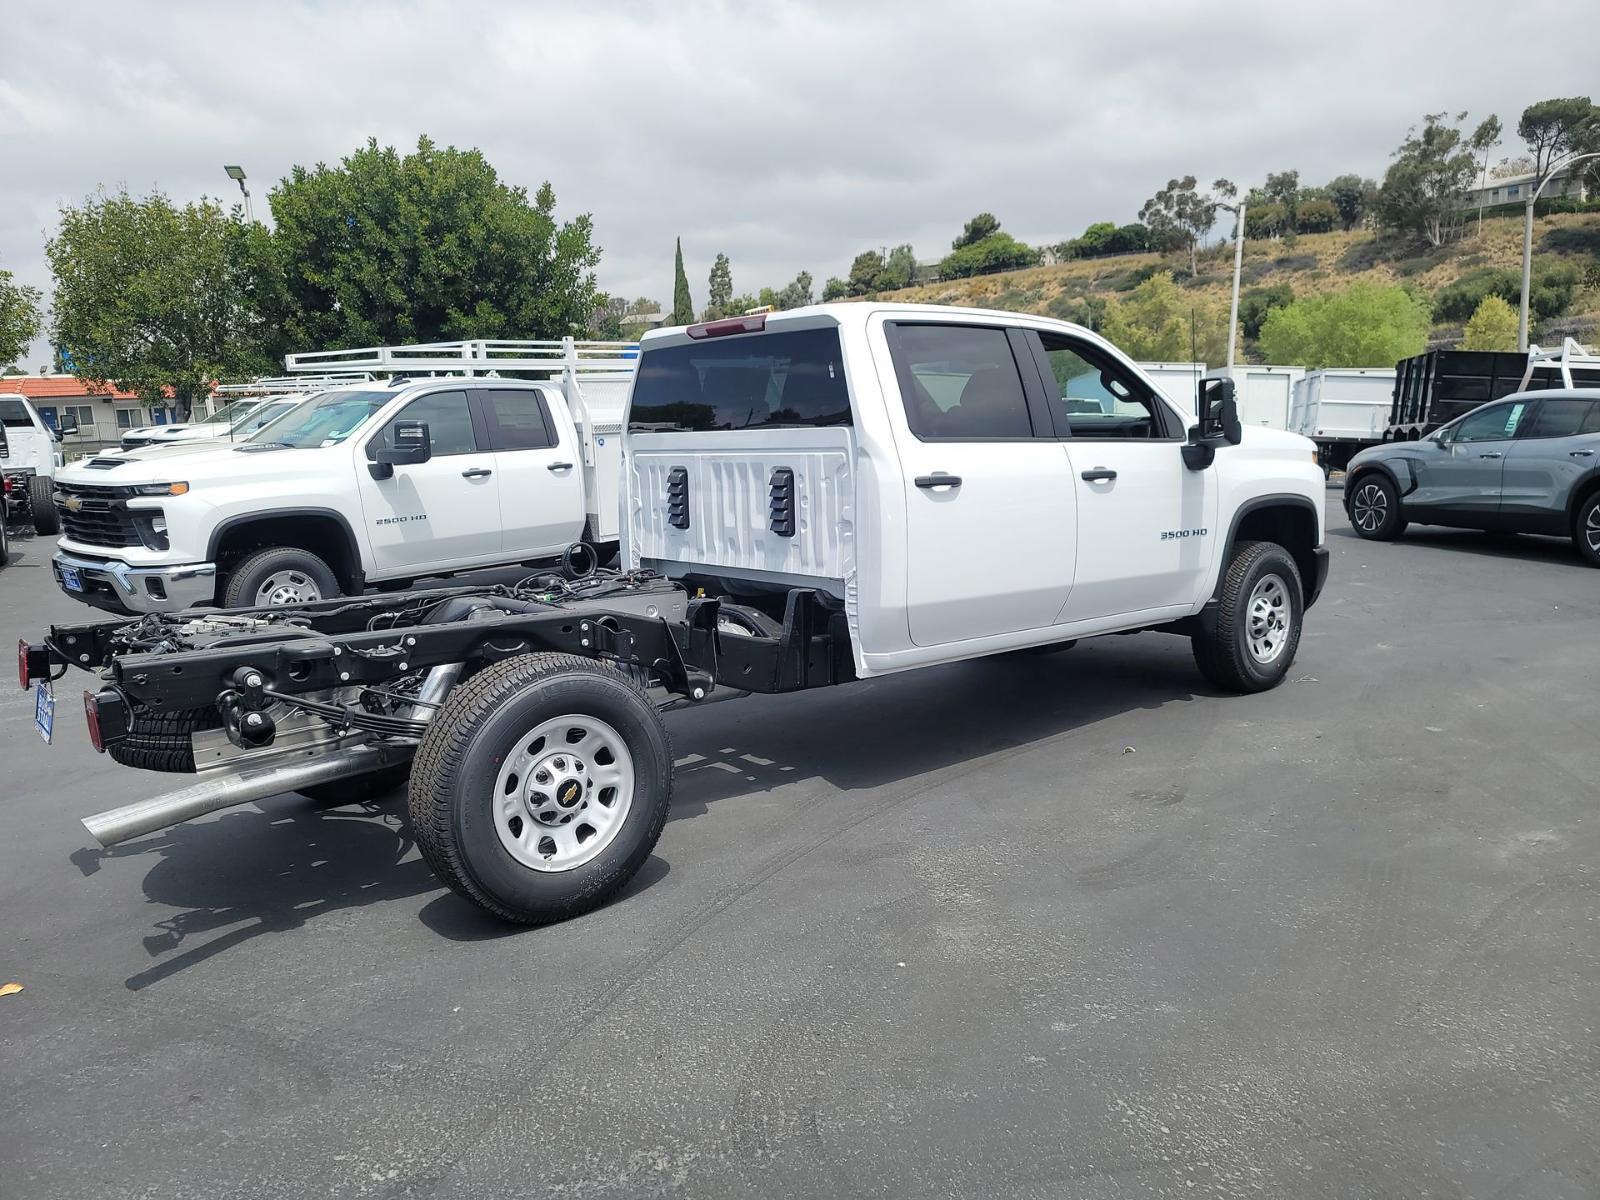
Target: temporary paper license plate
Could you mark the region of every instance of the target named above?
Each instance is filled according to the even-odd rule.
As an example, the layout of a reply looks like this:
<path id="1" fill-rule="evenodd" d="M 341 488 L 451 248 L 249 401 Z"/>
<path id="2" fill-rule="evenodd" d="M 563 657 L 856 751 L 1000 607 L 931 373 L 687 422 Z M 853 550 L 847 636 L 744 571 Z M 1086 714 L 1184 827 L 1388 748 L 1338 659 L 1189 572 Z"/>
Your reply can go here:
<path id="1" fill-rule="evenodd" d="M 55 698 L 48 682 L 41 680 L 35 684 L 35 725 L 44 740 L 48 743 L 52 742 Z"/>
<path id="2" fill-rule="evenodd" d="M 83 583 L 78 569 L 62 566 L 61 571 L 62 584 L 66 590 L 77 592 L 83 592 Z"/>

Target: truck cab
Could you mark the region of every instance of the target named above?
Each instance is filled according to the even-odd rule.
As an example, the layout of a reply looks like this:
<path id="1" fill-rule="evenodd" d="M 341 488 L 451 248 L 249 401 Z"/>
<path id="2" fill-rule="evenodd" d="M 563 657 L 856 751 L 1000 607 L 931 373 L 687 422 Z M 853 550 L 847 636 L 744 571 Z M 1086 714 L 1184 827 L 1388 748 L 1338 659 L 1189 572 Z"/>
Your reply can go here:
<path id="1" fill-rule="evenodd" d="M 967 309 L 854 304 L 819 306 L 646 334 L 629 409 L 624 562 L 748 597 L 804 585 L 831 599 L 847 619 L 857 674 L 867 676 L 1110 632 L 1179 626 L 1207 619 L 1232 550 L 1243 541 L 1270 539 L 1293 556 L 1303 605 L 1314 602 L 1325 573 L 1323 478 L 1309 440 L 1277 429 L 1244 428 L 1236 444 L 1200 445 L 1197 412 L 1179 406 L 1114 346 L 1086 329 L 1041 317 Z"/>

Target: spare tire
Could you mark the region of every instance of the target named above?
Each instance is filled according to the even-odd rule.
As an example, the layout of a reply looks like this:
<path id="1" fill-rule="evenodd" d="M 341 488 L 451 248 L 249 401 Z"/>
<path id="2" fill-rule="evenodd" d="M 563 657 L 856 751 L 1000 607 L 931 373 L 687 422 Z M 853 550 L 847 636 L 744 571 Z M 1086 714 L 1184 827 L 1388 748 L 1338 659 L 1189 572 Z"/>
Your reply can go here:
<path id="1" fill-rule="evenodd" d="M 136 710 L 130 716 L 129 730 L 126 737 L 107 746 L 107 753 L 119 764 L 140 769 L 172 773 L 195 773 L 192 734 L 199 730 L 220 728 L 222 721 L 215 705 L 200 708 L 159 712 L 150 709 Z"/>

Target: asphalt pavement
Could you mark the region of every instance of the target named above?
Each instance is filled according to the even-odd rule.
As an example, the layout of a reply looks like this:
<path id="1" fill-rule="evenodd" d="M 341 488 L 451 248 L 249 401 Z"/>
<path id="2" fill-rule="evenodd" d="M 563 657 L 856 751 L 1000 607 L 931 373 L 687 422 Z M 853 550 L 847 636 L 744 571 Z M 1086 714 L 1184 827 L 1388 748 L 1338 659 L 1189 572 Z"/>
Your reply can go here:
<path id="1" fill-rule="evenodd" d="M 0 1196 L 26 1198 L 403 1196 L 498 1197 L 1593 1197 L 1600 1194 L 1600 844 L 1595 746 L 1600 578 L 1560 542 L 1416 529 L 1392 546 L 1355 540 L 1329 492 L 1333 572 L 1286 685 L 1262 697 L 1223 697 L 1202 681 L 1183 640 L 1156 634 L 1102 639 L 1056 655 L 1007 657 L 808 694 L 727 703 L 668 717 L 679 767 L 675 809 L 654 856 L 621 900 L 564 926 L 510 932 L 441 888 L 418 858 L 393 797 L 370 813 L 278 797 L 101 852 L 76 820 L 177 781 L 120 768 L 88 747 L 74 698 L 89 676 L 64 680 L 54 747 L 33 732 L 31 699 L 0 684 L 0 976 L 26 988 L 0 1000 Z M 45 544 L 18 539 L 0 579 L 0 645 L 89 613 L 54 590 Z"/>

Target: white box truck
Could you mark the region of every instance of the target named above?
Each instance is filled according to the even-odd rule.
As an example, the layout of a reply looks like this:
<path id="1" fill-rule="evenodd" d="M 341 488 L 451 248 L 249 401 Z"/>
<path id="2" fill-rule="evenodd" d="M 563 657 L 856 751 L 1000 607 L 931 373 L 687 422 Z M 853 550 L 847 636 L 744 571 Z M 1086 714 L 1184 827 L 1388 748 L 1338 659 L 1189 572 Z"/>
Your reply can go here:
<path id="1" fill-rule="evenodd" d="M 1206 378 L 1229 379 L 1234 383 L 1241 423 L 1246 426 L 1290 430 L 1290 414 L 1294 387 L 1307 373 L 1304 367 L 1280 365 L 1239 365 L 1232 368 L 1215 368 L 1207 373 Z"/>
<path id="2" fill-rule="evenodd" d="M 1357 451 L 1382 441 L 1392 405 L 1397 370 L 1390 368 L 1325 368 L 1310 371 L 1295 385 L 1289 429 L 1311 439 L 1318 445 L 1319 459 L 1326 473 L 1344 469 Z"/>

